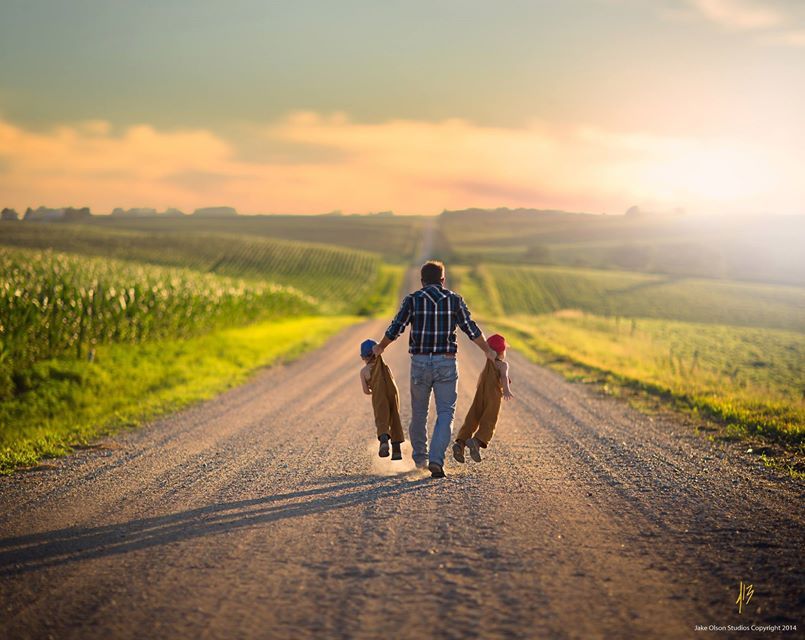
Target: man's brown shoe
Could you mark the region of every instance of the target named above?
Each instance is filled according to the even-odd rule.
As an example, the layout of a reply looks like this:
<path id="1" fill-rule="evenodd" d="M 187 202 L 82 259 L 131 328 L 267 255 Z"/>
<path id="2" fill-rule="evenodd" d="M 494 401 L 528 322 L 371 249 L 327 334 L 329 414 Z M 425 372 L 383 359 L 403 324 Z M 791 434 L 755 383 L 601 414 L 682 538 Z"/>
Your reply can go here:
<path id="1" fill-rule="evenodd" d="M 446 477 L 442 466 L 436 463 L 430 462 L 428 468 L 431 472 L 431 477 L 436 478 L 442 478 Z"/>

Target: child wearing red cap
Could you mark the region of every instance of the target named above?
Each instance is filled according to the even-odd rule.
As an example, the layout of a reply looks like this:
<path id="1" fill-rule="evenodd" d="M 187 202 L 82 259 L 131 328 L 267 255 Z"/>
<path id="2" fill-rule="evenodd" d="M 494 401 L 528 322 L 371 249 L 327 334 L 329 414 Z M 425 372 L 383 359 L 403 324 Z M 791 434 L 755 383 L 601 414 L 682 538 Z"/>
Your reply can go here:
<path id="1" fill-rule="evenodd" d="M 469 448 L 472 459 L 477 462 L 481 461 L 480 449 L 487 447 L 492 438 L 498 417 L 502 398 L 509 400 L 513 397 L 510 387 L 509 364 L 504 360 L 507 346 L 504 336 L 496 334 L 487 339 L 488 346 L 497 352 L 498 356 L 494 361 L 488 360 L 479 378 L 475 396 L 463 424 L 458 433 L 452 450 L 454 459 L 461 463 L 465 463 L 464 450 L 465 446 Z"/>

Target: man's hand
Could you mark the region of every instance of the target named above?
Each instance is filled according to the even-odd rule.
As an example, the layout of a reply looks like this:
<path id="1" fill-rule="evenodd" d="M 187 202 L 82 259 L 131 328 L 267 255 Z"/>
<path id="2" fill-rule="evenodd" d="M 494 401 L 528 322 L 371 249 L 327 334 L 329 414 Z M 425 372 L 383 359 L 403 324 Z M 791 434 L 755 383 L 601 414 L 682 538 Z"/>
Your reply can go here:
<path id="1" fill-rule="evenodd" d="M 486 356 L 488 360 L 494 361 L 496 360 L 498 353 L 493 349 L 490 348 L 486 350 Z"/>
<path id="2" fill-rule="evenodd" d="M 375 356 L 379 356 L 383 353 L 385 349 L 392 341 L 387 337 L 389 336 L 384 335 L 379 343 L 373 346 L 372 351 Z"/>
<path id="3" fill-rule="evenodd" d="M 510 390 L 504 390 L 503 394 L 503 398 L 507 400 L 511 400 L 514 397 Z"/>

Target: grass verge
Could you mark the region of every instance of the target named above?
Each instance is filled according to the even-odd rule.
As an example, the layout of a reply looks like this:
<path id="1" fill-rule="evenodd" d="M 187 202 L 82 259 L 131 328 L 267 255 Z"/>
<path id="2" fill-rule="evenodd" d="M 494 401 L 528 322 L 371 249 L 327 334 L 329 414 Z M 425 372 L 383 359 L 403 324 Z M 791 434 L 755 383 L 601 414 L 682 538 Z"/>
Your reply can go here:
<path id="1" fill-rule="evenodd" d="M 208 398 L 245 380 L 255 369 L 291 359 L 319 346 L 328 338 L 343 328 L 362 319 L 356 316 L 294 318 L 219 331 L 184 341 L 163 341 L 136 345 L 116 344 L 98 347 L 94 363 L 69 358 L 60 358 L 39 362 L 32 369 L 32 389 L 0 405 L 0 475 L 35 464 L 43 458 L 64 455 L 98 437 Z"/>
<path id="2" fill-rule="evenodd" d="M 605 393 L 625 398 L 640 410 L 669 408 L 689 416 L 703 430 L 723 439 L 743 441 L 768 464 L 785 469 L 795 478 L 805 476 L 805 413 L 797 373 L 805 338 L 796 332 L 708 325 L 651 319 L 620 320 L 571 312 L 559 312 L 542 316 L 492 320 L 488 323 L 507 335 L 514 347 L 536 362 L 554 369 L 568 379 L 597 384 Z"/>

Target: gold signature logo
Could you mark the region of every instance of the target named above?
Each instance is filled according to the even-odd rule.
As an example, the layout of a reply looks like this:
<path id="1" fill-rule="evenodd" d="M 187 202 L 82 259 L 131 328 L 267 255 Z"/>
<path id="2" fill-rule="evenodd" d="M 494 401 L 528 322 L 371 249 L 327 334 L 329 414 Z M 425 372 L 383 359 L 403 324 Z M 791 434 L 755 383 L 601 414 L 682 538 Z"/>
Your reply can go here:
<path id="1" fill-rule="evenodd" d="M 750 584 L 746 584 L 742 581 L 740 581 L 739 594 L 736 604 L 740 615 L 743 611 L 744 607 L 749 603 L 754 593 L 754 587 Z"/>

